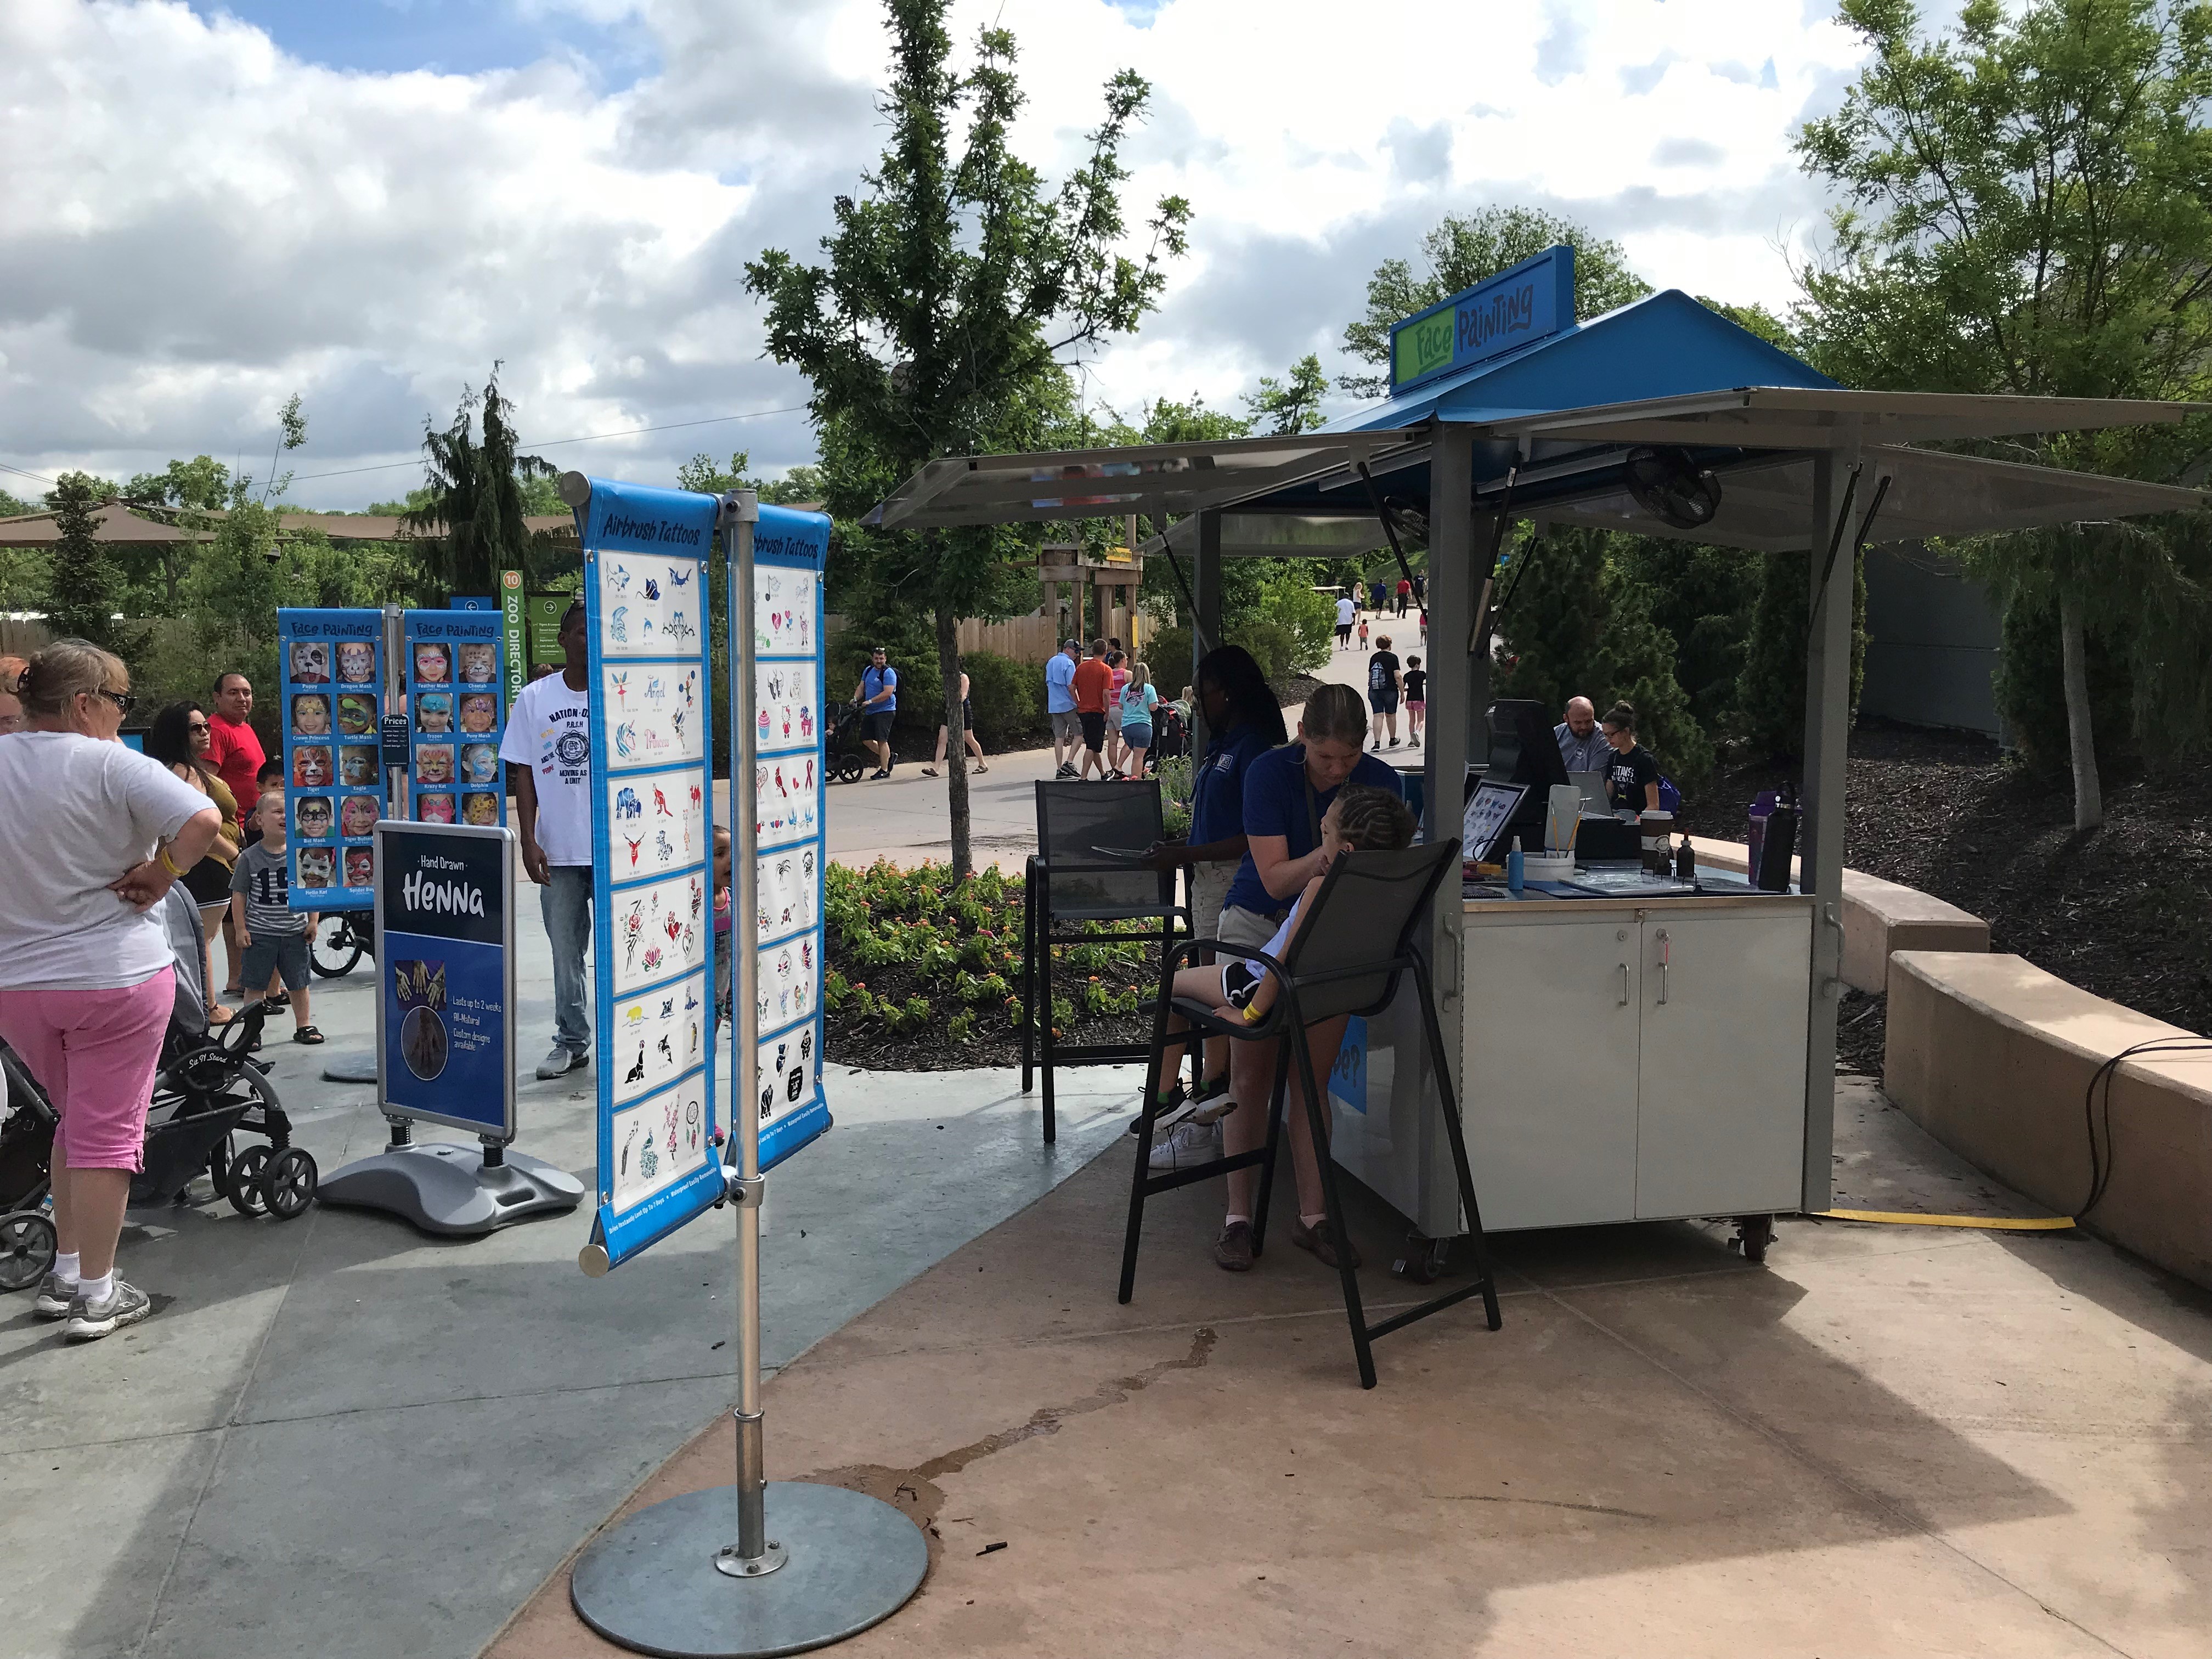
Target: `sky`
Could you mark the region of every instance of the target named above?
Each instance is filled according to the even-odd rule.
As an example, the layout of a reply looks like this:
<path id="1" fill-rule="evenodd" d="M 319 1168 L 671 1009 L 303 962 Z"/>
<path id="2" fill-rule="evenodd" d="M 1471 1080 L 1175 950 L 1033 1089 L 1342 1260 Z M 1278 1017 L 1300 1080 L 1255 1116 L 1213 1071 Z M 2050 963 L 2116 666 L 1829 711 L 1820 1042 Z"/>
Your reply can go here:
<path id="1" fill-rule="evenodd" d="M 743 263 L 771 246 L 812 258 L 836 193 L 855 193 L 884 137 L 874 100 L 888 70 L 880 4 L 862 0 L 3 0 L 0 31 L 0 486 L 29 500 L 70 466 L 118 479 L 201 453 L 265 476 L 285 399 L 301 394 L 309 441 L 288 458 L 295 505 L 356 509 L 420 483 L 420 435 L 497 362 L 526 444 L 562 466 L 669 484 L 683 459 L 744 449 L 768 475 L 813 457 L 802 377 L 765 359 L 759 308 L 742 290 Z M 995 20 L 1017 35 L 1028 99 L 1016 147 L 1055 180 L 1078 159 L 1109 76 L 1132 67 L 1154 87 L 1148 117 L 1126 148 L 1129 222 L 1166 193 L 1188 198 L 1195 219 L 1158 314 L 1082 366 L 1089 405 L 1133 414 L 1157 395 L 1228 406 L 1310 350 L 1332 376 L 1353 368 L 1340 344 L 1380 260 L 1417 255 L 1419 235 L 1444 215 L 1496 204 L 1547 207 L 1622 242 L 1633 268 L 1656 286 L 1786 308 L 1794 264 L 1821 243 L 1826 200 L 1790 152 L 1798 124 L 1838 104 L 1862 55 L 1826 0 L 1523 0 L 1513 6 L 1290 0 L 960 0 L 952 33 L 963 45 Z"/>

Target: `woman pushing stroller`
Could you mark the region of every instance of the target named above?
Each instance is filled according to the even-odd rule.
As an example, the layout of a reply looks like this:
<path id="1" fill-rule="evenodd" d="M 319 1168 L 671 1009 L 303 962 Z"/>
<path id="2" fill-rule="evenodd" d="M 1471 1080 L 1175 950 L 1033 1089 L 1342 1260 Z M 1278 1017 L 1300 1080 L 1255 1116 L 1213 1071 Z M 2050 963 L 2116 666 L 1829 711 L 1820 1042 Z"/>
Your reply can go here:
<path id="1" fill-rule="evenodd" d="M 118 740 L 122 720 L 133 704 L 127 668 L 117 656 L 78 639 L 51 643 L 31 659 L 16 687 L 27 724 L 0 740 L 0 798 L 10 802 L 9 835 L 0 838 L 0 1034 L 44 1085 L 60 1113 L 51 1181 L 59 1253 L 33 1304 L 39 1316 L 66 1321 L 65 1337 L 94 1340 L 148 1316 L 149 1297 L 114 1274 L 114 1258 L 132 1176 L 141 1169 L 148 1108 L 175 995 L 171 944 L 155 908 L 217 837 L 222 817 L 207 795 Z"/>

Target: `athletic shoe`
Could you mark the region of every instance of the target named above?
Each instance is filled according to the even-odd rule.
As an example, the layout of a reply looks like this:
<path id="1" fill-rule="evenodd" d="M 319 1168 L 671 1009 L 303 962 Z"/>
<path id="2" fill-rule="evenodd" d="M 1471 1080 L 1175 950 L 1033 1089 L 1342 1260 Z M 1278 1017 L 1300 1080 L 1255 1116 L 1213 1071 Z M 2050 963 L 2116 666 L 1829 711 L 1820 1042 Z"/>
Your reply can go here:
<path id="1" fill-rule="evenodd" d="M 1294 1219 L 1291 1231 L 1291 1241 L 1295 1245 L 1313 1254 L 1326 1265 L 1333 1268 L 1339 1266 L 1337 1256 L 1328 1232 L 1322 1229 L 1308 1229 L 1301 1219 Z M 1355 1246 L 1351 1248 L 1351 1266 L 1357 1271 L 1364 1263 Z"/>
<path id="2" fill-rule="evenodd" d="M 889 769 L 878 769 L 870 775 L 870 781 L 881 781 L 888 779 L 891 775 Z"/>
<path id="3" fill-rule="evenodd" d="M 1150 1154 L 1149 1169 L 1157 1174 L 1195 1168 L 1221 1157 L 1222 1152 L 1218 1128 L 1187 1121 L 1176 1125 L 1164 1138 L 1156 1141 Z"/>
<path id="4" fill-rule="evenodd" d="M 1413 737 L 1409 738 L 1410 746 L 1417 749 L 1421 746 L 1420 742 L 1418 737 Z"/>
<path id="5" fill-rule="evenodd" d="M 566 1075 L 570 1070 L 581 1068 L 588 1063 L 586 1054 L 570 1050 L 563 1046 L 556 1045 L 535 1068 L 535 1076 L 540 1080 L 551 1080 Z"/>
<path id="6" fill-rule="evenodd" d="M 149 1297 L 118 1277 L 114 1279 L 108 1295 L 96 1304 L 80 1295 L 72 1302 L 64 1336 L 68 1340 L 84 1341 L 101 1339 L 119 1328 L 143 1321 L 152 1312 Z"/>
<path id="7" fill-rule="evenodd" d="M 1241 1273 L 1250 1271 L 1254 1264 L 1253 1231 L 1249 1222 L 1238 1221 L 1225 1224 L 1218 1235 L 1213 1247 L 1213 1254 L 1217 1265 L 1226 1271 Z"/>
<path id="8" fill-rule="evenodd" d="M 33 1304 L 33 1316 L 42 1319 L 53 1320 L 67 1317 L 78 1293 L 77 1281 L 62 1279 L 57 1272 L 49 1271 Z"/>
<path id="9" fill-rule="evenodd" d="M 1063 763 L 1058 766 L 1054 776 L 1060 780 L 1071 780 L 1078 777 L 1077 770 L 1073 765 Z"/>

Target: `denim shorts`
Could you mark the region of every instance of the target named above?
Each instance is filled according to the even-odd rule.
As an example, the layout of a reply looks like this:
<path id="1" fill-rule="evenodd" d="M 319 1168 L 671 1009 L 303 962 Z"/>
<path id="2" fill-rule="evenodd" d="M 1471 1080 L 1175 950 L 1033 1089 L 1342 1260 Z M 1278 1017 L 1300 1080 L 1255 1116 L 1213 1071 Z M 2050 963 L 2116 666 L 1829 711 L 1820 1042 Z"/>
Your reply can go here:
<path id="1" fill-rule="evenodd" d="M 309 978 L 309 951 L 307 933 L 303 932 L 273 938 L 254 933 L 243 955 L 240 981 L 250 999 L 266 986 L 272 971 L 288 992 L 297 992 L 307 985 Z"/>

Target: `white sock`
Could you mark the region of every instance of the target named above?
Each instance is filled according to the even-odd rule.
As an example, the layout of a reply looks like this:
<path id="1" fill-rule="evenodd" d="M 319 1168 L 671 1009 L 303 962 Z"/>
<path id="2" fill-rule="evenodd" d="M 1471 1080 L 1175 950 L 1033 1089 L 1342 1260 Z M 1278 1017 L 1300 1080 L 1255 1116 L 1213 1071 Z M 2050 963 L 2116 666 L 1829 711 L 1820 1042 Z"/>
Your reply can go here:
<path id="1" fill-rule="evenodd" d="M 1300 1222 L 1310 1231 L 1318 1231 L 1327 1218 L 1326 1212 L 1310 1215 L 1301 1214 Z"/>
<path id="2" fill-rule="evenodd" d="M 112 1268 L 109 1273 L 96 1279 L 88 1276 L 82 1276 L 79 1282 L 79 1295 L 89 1302 L 97 1302 L 106 1298 L 112 1293 L 114 1278 Z"/>
<path id="3" fill-rule="evenodd" d="M 1249 1225 L 1251 1219 L 1249 1216 L 1231 1212 L 1225 1217 L 1224 1228 L 1240 1224 Z"/>
<path id="4" fill-rule="evenodd" d="M 75 1285 L 80 1281 L 80 1253 L 57 1253 L 53 1271 L 64 1283 Z"/>

